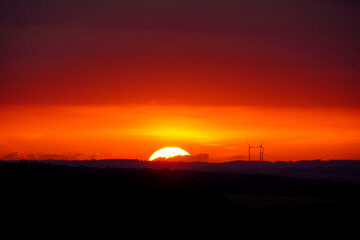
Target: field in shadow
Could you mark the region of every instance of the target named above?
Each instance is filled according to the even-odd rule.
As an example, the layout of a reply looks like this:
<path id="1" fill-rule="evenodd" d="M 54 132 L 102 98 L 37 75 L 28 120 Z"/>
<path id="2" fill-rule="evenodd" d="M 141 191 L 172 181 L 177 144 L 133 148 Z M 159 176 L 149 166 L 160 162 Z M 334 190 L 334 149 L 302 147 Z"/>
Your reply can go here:
<path id="1" fill-rule="evenodd" d="M 294 178 L 267 174 L 254 174 L 220 173 L 200 171 L 160 169 L 102 168 L 60 166 L 35 162 L 0 162 L 1 204 L 1 222 L 16 225 L 54 226 L 75 226 L 79 227 L 90 226 L 150 226 L 163 227 L 168 225 L 185 226 L 230 227 L 267 225 L 272 226 L 298 225 L 305 223 L 309 225 L 352 225 L 359 214 L 360 185 L 352 182 L 338 182 L 323 180 Z"/>

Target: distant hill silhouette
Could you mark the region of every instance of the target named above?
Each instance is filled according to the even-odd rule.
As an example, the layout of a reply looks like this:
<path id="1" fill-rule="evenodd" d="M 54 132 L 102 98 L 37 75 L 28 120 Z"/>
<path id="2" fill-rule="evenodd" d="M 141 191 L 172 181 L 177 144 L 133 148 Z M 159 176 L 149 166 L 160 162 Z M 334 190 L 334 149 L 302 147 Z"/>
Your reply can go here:
<path id="1" fill-rule="evenodd" d="M 323 161 L 319 160 L 287 162 L 261 162 L 235 161 L 219 163 L 197 162 L 182 162 L 160 161 L 142 161 L 134 159 L 109 159 L 105 160 L 84 160 L 80 161 L 62 160 L 42 160 L 38 162 L 50 163 L 55 165 L 70 166 L 80 166 L 102 168 L 120 168 L 151 169 L 187 170 L 203 171 L 210 172 L 243 173 L 257 173 L 311 179 L 325 179 L 337 181 L 350 181 L 360 183 L 360 161 L 350 160 L 339 160 Z"/>

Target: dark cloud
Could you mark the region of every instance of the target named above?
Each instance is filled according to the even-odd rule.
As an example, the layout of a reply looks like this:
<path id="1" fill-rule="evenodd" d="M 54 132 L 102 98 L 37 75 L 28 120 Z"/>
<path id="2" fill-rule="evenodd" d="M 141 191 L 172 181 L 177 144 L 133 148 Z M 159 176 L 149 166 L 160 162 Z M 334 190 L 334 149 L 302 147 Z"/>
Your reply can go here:
<path id="1" fill-rule="evenodd" d="M 18 160 L 22 158 L 20 157 L 18 152 L 14 152 L 12 153 L 6 154 L 0 157 L 0 160 Z"/>
<path id="2" fill-rule="evenodd" d="M 200 153 L 202 154 L 198 154 L 186 156 L 176 156 L 168 159 L 164 158 L 158 158 L 153 161 L 164 161 L 181 162 L 209 162 L 210 158 L 210 155 L 206 153 Z"/>
<path id="3" fill-rule="evenodd" d="M 47 160 L 51 159 L 56 160 L 85 160 L 100 159 L 104 159 L 109 158 L 109 155 L 104 153 L 71 153 L 67 154 L 63 153 L 30 153 L 16 152 L 12 152 L 14 153 L 9 153 L 4 155 L 0 155 L 0 160 Z"/>
<path id="4" fill-rule="evenodd" d="M 232 156 L 225 158 L 226 161 L 233 161 L 244 160 L 248 160 L 248 155 L 236 155 Z"/>

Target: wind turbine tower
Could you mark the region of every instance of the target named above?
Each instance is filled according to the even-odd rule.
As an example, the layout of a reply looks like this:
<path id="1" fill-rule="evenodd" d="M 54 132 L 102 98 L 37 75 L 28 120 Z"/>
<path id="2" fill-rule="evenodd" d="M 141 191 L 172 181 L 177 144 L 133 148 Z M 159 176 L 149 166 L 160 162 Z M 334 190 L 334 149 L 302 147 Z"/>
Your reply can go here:
<path id="1" fill-rule="evenodd" d="M 263 140 L 259 146 L 260 152 L 260 162 L 264 161 L 263 160 L 264 153 L 264 149 L 262 145 L 263 145 Z"/>

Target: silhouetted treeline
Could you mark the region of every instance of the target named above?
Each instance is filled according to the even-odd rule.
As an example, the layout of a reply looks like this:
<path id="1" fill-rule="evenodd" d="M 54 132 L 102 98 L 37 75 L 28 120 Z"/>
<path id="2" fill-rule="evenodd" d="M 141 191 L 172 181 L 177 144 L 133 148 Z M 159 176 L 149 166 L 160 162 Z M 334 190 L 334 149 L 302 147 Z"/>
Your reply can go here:
<path id="1" fill-rule="evenodd" d="M 50 163 L 55 165 L 72 166 L 81 166 L 101 168 L 108 168 L 106 167 L 117 168 L 158 169 L 181 170 L 189 170 L 213 172 L 244 173 L 256 173 L 267 174 L 310 179 L 326 179 L 340 181 L 350 181 L 360 183 L 360 161 L 348 160 L 339 160 L 323 161 L 319 160 L 307 161 L 285 162 L 260 162 L 236 161 L 219 163 L 197 162 L 187 162 L 155 161 L 123 160 L 110 160 L 86 160 L 82 161 L 60 160 L 42 160 L 38 162 Z"/>
<path id="2" fill-rule="evenodd" d="M 41 224 L 50 225 L 67 224 L 72 225 L 125 224 L 154 224 L 154 218 L 158 218 L 157 224 L 179 224 L 185 220 L 186 224 L 238 226 L 245 224 L 297 224 L 302 223 L 323 224 L 350 222 L 352 216 L 359 215 L 360 185 L 356 183 L 303 179 L 261 174 L 220 173 L 199 171 L 159 169 L 107 168 L 73 167 L 33 162 L 21 161 L 19 162 L 0 162 L 0 170 L 2 221 L 15 224 Z"/>

